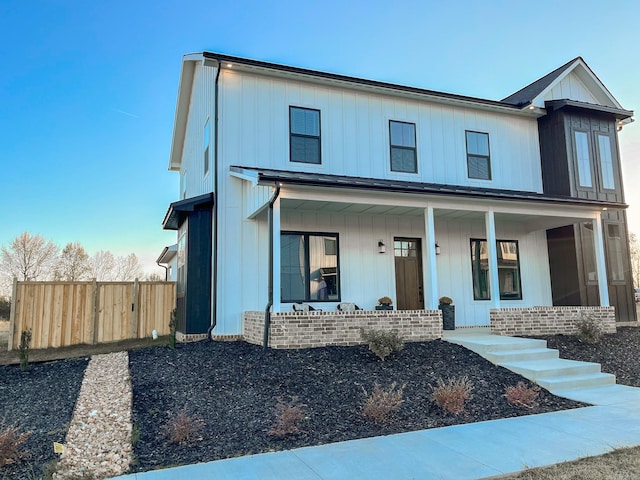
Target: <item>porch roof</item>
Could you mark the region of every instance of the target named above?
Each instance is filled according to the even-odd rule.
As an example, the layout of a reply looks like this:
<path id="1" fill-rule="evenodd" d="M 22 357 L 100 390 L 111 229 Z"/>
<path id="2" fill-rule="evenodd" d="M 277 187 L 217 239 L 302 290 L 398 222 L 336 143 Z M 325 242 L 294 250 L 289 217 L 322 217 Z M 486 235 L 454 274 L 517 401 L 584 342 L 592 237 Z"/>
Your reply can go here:
<path id="1" fill-rule="evenodd" d="M 253 177 L 258 184 L 267 185 L 280 182 L 293 185 L 342 188 L 381 191 L 396 193 L 407 193 L 433 195 L 440 195 L 452 197 L 478 198 L 494 200 L 529 201 L 560 205 L 573 205 L 586 207 L 607 208 L 619 208 L 626 209 L 628 205 L 623 203 L 586 199 L 527 191 L 495 189 L 471 186 L 465 186 L 383 179 L 347 176 L 327 174 L 266 169 L 258 167 L 230 166 L 230 172 L 248 177 Z"/>
<path id="2" fill-rule="evenodd" d="M 208 193 L 206 194 L 190 198 L 174 202 L 170 204 L 163 220 L 162 225 L 164 230 L 177 230 L 183 222 L 188 213 L 203 208 L 212 206 L 214 201 L 214 193 Z"/>

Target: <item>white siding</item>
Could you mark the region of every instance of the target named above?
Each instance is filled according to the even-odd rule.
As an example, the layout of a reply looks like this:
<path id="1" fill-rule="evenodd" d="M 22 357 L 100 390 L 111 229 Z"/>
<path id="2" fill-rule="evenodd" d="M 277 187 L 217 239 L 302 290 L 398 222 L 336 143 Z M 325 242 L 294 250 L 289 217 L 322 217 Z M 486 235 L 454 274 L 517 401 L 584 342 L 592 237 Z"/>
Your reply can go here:
<path id="1" fill-rule="evenodd" d="M 570 73 L 549 91 L 544 96 L 544 101 L 559 99 L 569 99 L 588 103 L 597 104 L 600 102 L 593 96 L 589 90 L 575 73 Z"/>
<path id="2" fill-rule="evenodd" d="M 214 90 L 216 69 L 197 64 L 195 68 L 192 95 L 189 108 L 189 113 L 186 128 L 185 140 L 182 154 L 181 175 L 186 174 L 186 197 L 188 198 L 212 192 L 213 188 L 214 145 L 215 141 L 214 114 Z M 209 173 L 204 175 L 204 128 L 208 118 L 209 120 L 210 136 Z"/>
<path id="3" fill-rule="evenodd" d="M 222 99 L 220 122 L 222 172 L 228 172 L 228 165 L 255 166 L 266 168 L 377 178 L 391 178 L 411 181 L 443 183 L 542 192 L 537 125 L 536 120 L 520 117 L 417 101 L 373 93 L 365 93 L 338 87 L 321 86 L 224 70 L 219 78 Z M 289 105 L 319 109 L 321 113 L 321 137 L 322 165 L 289 162 Z M 389 120 L 416 123 L 418 174 L 413 174 L 390 171 Z M 492 181 L 467 179 L 465 130 L 474 130 L 488 133 L 490 138 Z"/>
<path id="4" fill-rule="evenodd" d="M 424 256 L 425 248 L 425 230 L 423 216 L 410 216 L 335 214 L 318 211 L 293 211 L 283 208 L 281 229 L 287 231 L 337 233 L 339 238 L 339 251 L 341 294 L 342 301 L 353 302 L 366 309 L 373 309 L 379 297 L 386 296 L 396 299 L 393 237 L 420 237 Z M 242 220 L 239 215 L 240 211 L 234 208 L 229 213 L 221 231 L 221 267 L 219 281 L 221 299 L 216 334 L 238 334 L 242 332 L 242 312 L 249 310 L 263 311 L 267 302 L 267 278 L 268 244 L 266 212 L 260 215 L 258 220 Z M 436 239 L 443 251 L 437 258 L 439 296 L 446 295 L 452 297 L 456 306 L 456 321 L 458 326 L 488 324 L 490 301 L 473 301 L 470 249 L 470 238 L 486 238 L 483 220 L 465 221 L 436 219 Z M 506 223 L 496 219 L 497 239 L 517 240 L 519 244 L 523 299 L 516 301 L 502 301 L 502 307 L 551 305 L 551 296 L 545 231 L 526 233 L 517 223 Z M 336 302 L 313 304 L 328 311 L 335 311 Z M 387 252 L 379 255 L 377 244 L 380 239 L 387 245 Z M 290 311 L 290 304 L 285 304 L 282 311 Z"/>

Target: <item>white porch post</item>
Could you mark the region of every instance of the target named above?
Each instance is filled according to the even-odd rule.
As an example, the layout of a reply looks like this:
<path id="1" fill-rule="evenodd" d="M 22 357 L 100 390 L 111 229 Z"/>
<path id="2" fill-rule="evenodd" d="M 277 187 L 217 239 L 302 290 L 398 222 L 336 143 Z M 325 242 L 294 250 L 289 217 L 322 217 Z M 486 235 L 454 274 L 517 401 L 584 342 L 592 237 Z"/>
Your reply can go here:
<path id="1" fill-rule="evenodd" d="M 436 244 L 433 207 L 427 207 L 424 211 L 425 225 L 426 253 L 427 267 L 422 275 L 424 275 L 423 282 L 424 286 L 425 307 L 429 310 L 434 310 L 438 308 L 438 282 L 435 245 Z"/>
<path id="2" fill-rule="evenodd" d="M 272 273 L 273 277 L 272 281 L 273 291 L 273 299 L 272 312 L 281 312 L 281 207 L 280 196 L 275 201 L 273 205 L 272 216 L 273 238 L 271 239 L 273 247 L 273 262 Z"/>
<path id="3" fill-rule="evenodd" d="M 491 304 L 493 308 L 500 308 L 500 292 L 498 271 L 496 238 L 495 229 L 495 220 L 493 210 L 485 211 L 485 221 L 487 245 L 489 276 L 489 281 L 491 296 Z"/>
<path id="4" fill-rule="evenodd" d="M 608 290 L 608 282 L 606 270 L 606 265 L 604 247 L 602 224 L 601 214 L 598 212 L 597 217 L 593 221 L 594 240 L 595 246 L 596 267 L 598 280 L 598 285 L 600 301 L 600 306 L 610 306 Z"/>

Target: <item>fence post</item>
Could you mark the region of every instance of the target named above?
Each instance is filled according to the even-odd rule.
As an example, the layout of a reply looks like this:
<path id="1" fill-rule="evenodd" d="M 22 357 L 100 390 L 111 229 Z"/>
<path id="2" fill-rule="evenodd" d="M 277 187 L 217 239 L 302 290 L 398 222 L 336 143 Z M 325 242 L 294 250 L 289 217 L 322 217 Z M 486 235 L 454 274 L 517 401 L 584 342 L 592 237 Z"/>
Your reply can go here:
<path id="1" fill-rule="evenodd" d="M 139 293 L 140 291 L 138 278 L 135 278 L 133 287 L 132 300 L 132 312 L 130 330 L 130 339 L 136 339 L 138 335 L 139 308 Z"/>
<path id="2" fill-rule="evenodd" d="M 90 321 L 90 334 L 89 336 L 93 345 L 97 344 L 98 336 L 98 320 L 99 316 L 98 307 L 98 299 L 99 295 L 98 290 L 98 286 L 95 277 L 92 281 L 92 313 Z"/>
<path id="3" fill-rule="evenodd" d="M 13 351 L 13 343 L 15 324 L 15 318 L 18 299 L 17 281 L 17 277 L 13 277 L 13 282 L 11 302 L 10 317 L 9 329 L 8 346 L 8 351 Z"/>

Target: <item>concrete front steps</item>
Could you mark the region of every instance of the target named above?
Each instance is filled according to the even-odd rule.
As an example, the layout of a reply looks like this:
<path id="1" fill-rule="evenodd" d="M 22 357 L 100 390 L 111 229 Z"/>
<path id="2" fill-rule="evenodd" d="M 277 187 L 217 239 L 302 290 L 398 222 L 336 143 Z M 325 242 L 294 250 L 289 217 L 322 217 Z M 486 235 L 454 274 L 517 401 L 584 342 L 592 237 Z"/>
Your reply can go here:
<path id="1" fill-rule="evenodd" d="M 443 339 L 452 343 L 458 344 L 475 352 L 495 364 L 501 366 L 519 374 L 555 394 L 565 396 L 568 391 L 613 385 L 616 383 L 614 375 L 602 373 L 600 364 L 561 359 L 557 350 L 546 348 L 546 341 L 542 340 L 492 335 L 485 329 L 470 329 L 464 330 L 448 331 L 444 333 Z"/>

